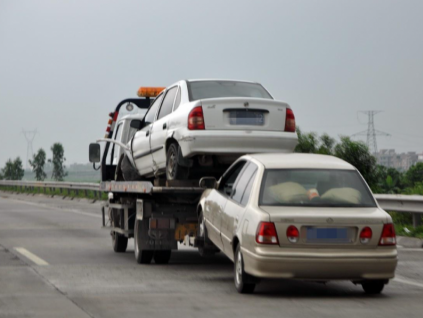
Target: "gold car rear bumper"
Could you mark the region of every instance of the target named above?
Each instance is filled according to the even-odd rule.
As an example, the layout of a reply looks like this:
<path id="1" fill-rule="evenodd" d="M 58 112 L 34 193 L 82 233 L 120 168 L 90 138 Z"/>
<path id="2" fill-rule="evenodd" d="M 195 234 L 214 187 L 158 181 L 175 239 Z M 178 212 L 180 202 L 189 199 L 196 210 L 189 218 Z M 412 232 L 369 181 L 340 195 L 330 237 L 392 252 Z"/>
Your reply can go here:
<path id="1" fill-rule="evenodd" d="M 376 253 L 372 256 L 367 254 L 361 256 L 355 255 L 341 255 L 303 256 L 295 255 L 290 256 L 285 254 L 279 255 L 263 256 L 244 249 L 242 251 L 244 262 L 244 268 L 246 272 L 256 277 L 263 278 L 279 278 L 298 279 L 321 280 L 350 280 L 377 279 L 389 279 L 393 278 L 397 263 L 396 252 L 383 255 Z"/>

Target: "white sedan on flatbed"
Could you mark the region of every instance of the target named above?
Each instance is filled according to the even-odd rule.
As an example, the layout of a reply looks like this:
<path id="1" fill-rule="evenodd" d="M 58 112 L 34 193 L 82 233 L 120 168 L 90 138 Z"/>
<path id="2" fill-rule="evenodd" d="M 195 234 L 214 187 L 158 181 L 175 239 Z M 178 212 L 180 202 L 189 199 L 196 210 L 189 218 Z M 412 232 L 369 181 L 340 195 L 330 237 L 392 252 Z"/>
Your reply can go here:
<path id="1" fill-rule="evenodd" d="M 201 255 L 214 253 L 217 247 L 234 262 L 235 285 L 240 293 L 252 292 L 259 278 L 278 278 L 301 279 L 318 281 L 347 280 L 362 285 L 366 293 L 378 294 L 394 275 L 397 263 L 396 237 L 391 217 L 378 204 L 364 180 L 353 166 L 335 157 L 309 154 L 256 154 L 241 157 L 230 167 L 217 184 L 204 192 L 199 204 L 199 236 L 204 244 L 198 248 Z"/>
<path id="2" fill-rule="evenodd" d="M 148 110 L 141 127 L 129 145 L 132 156 L 128 159 L 141 177 L 151 178 L 166 174 L 166 180 L 180 180 L 203 175 L 205 170 L 207 175 L 219 175 L 240 156 L 247 153 L 268 152 L 292 152 L 297 143 L 297 135 L 295 129 L 295 118 L 292 110 L 288 104 L 275 100 L 261 84 L 252 82 L 225 80 L 182 80 L 168 87 L 158 95 Z"/>

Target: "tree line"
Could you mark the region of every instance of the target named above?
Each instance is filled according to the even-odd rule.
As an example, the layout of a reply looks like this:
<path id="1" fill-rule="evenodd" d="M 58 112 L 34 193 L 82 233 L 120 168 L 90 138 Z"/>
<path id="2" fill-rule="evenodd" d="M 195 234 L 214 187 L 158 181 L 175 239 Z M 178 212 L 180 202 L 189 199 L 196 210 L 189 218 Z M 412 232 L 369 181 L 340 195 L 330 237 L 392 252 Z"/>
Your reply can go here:
<path id="1" fill-rule="evenodd" d="M 297 127 L 298 143 L 294 152 L 307 153 L 311 153 L 335 156 L 346 161 L 356 167 L 362 175 L 374 193 L 401 194 L 418 194 L 423 195 L 423 162 L 419 162 L 411 167 L 405 172 L 401 172 L 393 168 L 389 168 L 377 164 L 377 160 L 369 151 L 368 147 L 362 141 L 354 141 L 347 137 L 341 137 L 339 142 L 327 134 L 318 135 L 312 132 L 304 133 Z M 47 161 L 51 163 L 53 168 L 52 172 L 51 179 L 58 181 L 63 181 L 67 174 L 64 163 L 66 159 L 64 156 L 64 149 L 61 143 L 56 143 L 51 146 L 52 158 L 47 160 L 45 151 L 40 148 L 29 162 L 34 172 L 37 181 L 43 181 L 47 176 L 44 170 Z M 9 159 L 0 173 L 0 179 L 15 180 L 21 180 L 24 175 L 24 171 L 21 160 L 19 157 L 14 160 Z"/>
<path id="2" fill-rule="evenodd" d="M 61 143 L 54 143 L 51 147 L 52 154 L 52 158 L 47 160 L 46 153 L 42 148 L 38 150 L 36 154 L 34 154 L 32 160 L 28 160 L 30 165 L 35 174 L 35 179 L 38 181 L 43 181 L 48 177 L 44 170 L 46 162 L 51 163 L 53 168 L 51 178 L 56 181 L 63 181 L 67 174 L 65 170 L 66 167 L 64 163 L 67 160 L 64 156 L 64 149 Z M 22 180 L 24 174 L 24 170 L 21 159 L 18 156 L 15 160 L 9 159 L 6 163 L 5 167 L 1 169 L 0 175 L 0 179 L 13 180 Z"/>
<path id="3" fill-rule="evenodd" d="M 394 168 L 390 168 L 377 164 L 377 159 L 370 153 L 366 144 L 360 141 L 354 141 L 345 136 L 341 137 L 339 143 L 327 134 L 318 135 L 312 132 L 308 133 L 303 133 L 300 128 L 297 128 L 298 140 L 298 144 L 295 149 L 295 152 L 306 153 L 311 153 L 335 156 L 346 161 L 356 167 L 362 175 L 374 193 L 399 194 L 418 194 L 423 195 L 423 162 L 419 162 L 411 167 L 405 172 L 400 172 Z"/>

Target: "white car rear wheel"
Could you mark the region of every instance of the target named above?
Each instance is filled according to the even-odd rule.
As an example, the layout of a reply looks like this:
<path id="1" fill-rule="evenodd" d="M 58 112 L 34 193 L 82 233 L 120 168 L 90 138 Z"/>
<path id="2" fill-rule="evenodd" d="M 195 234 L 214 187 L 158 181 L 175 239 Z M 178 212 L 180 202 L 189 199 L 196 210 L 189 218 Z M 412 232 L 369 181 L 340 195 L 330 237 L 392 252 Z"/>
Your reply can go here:
<path id="1" fill-rule="evenodd" d="M 167 180 L 186 180 L 188 177 L 189 173 L 189 169 L 190 168 L 179 165 L 178 161 L 179 151 L 180 151 L 179 147 L 176 143 L 172 143 L 169 147 L 167 152 L 166 161 L 166 176 Z"/>

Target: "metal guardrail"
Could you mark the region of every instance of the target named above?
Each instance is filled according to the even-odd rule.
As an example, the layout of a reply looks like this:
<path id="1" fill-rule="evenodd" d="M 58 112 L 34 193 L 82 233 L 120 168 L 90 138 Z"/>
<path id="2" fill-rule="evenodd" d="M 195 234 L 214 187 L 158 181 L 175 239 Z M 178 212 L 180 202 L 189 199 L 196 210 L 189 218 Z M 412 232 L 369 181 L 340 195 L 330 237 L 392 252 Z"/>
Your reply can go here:
<path id="1" fill-rule="evenodd" d="M 404 212 L 412 213 L 413 219 L 413 224 L 415 227 L 421 225 L 421 216 L 423 213 L 423 196 L 417 195 L 405 195 L 383 194 L 374 194 L 375 197 L 382 208 L 387 211 Z M 23 189 L 37 188 L 50 189 L 60 189 L 61 193 L 65 189 L 69 194 L 69 191 L 86 191 L 90 190 L 94 192 L 96 196 L 100 197 L 102 191 L 100 188 L 100 184 L 96 183 L 57 182 L 22 181 L 0 180 L 0 186 L 11 186 Z"/>
<path id="2" fill-rule="evenodd" d="M 421 217 L 423 213 L 423 196 L 419 195 L 407 195 L 385 194 L 374 194 L 375 197 L 379 204 L 383 209 L 387 211 L 404 212 L 412 213 L 413 221 L 413 226 L 416 227 L 422 225 Z"/>
<path id="3" fill-rule="evenodd" d="M 26 181 L 4 180 L 0 180 L 0 186 L 7 186 L 16 187 L 16 190 L 21 189 L 21 190 L 28 189 L 33 189 L 38 188 L 43 189 L 43 193 L 47 189 L 54 190 L 59 189 L 60 193 L 67 194 L 69 195 L 71 190 L 79 194 L 79 191 L 84 191 L 86 196 L 88 191 L 94 191 L 94 196 L 100 198 L 101 194 L 100 185 L 97 183 L 88 183 L 66 182 L 55 182 L 33 181 Z"/>

